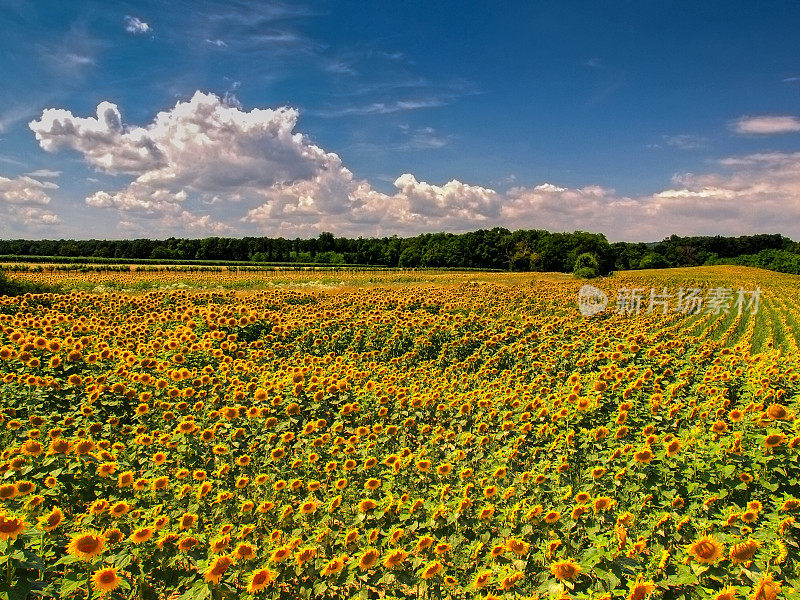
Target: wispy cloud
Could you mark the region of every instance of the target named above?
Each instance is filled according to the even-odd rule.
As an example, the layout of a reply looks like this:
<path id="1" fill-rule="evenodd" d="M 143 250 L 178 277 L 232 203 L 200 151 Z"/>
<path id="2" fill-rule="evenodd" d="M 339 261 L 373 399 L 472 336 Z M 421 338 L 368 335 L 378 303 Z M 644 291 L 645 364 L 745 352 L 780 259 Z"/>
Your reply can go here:
<path id="1" fill-rule="evenodd" d="M 337 117 L 374 114 L 386 114 L 444 106 L 453 100 L 442 98 L 430 98 L 428 99 L 414 99 L 400 100 L 388 102 L 376 102 L 366 105 L 326 109 L 310 110 L 306 113 L 316 116 L 323 117 Z"/>
<path id="2" fill-rule="evenodd" d="M 747 135 L 773 135 L 800 132 L 800 117 L 789 115 L 765 115 L 752 117 L 748 116 L 744 116 L 731 122 L 730 127 L 737 133 Z"/>
<path id="3" fill-rule="evenodd" d="M 325 66 L 325 70 L 331 73 L 340 74 L 355 75 L 357 72 L 353 66 L 347 62 L 343 61 L 337 61 L 329 63 Z"/>
<path id="4" fill-rule="evenodd" d="M 104 42 L 91 34 L 86 23 L 81 21 L 73 23 L 61 39 L 53 43 L 49 42 L 38 45 L 37 50 L 44 63 L 59 74 L 68 76 L 74 80 L 84 75 L 88 69 L 96 64 L 96 58 Z"/>
<path id="5" fill-rule="evenodd" d="M 137 17 L 126 15 L 123 20 L 123 24 L 126 31 L 135 35 L 141 35 L 146 34 L 152 30 L 149 24 L 141 20 Z"/>
<path id="6" fill-rule="evenodd" d="M 33 178 L 54 178 L 59 177 L 63 172 L 58 170 L 44 169 L 40 169 L 27 173 L 26 175 Z"/>
<path id="7" fill-rule="evenodd" d="M 32 111 L 30 106 L 15 106 L 8 108 L 0 113 L 0 134 L 11 125 L 22 120 L 31 115 Z"/>
<path id="8" fill-rule="evenodd" d="M 702 136 L 687 134 L 679 134 L 677 135 L 666 135 L 662 137 L 663 145 L 682 150 L 693 150 L 707 147 L 708 139 Z M 654 147 L 660 147 L 657 143 Z"/>
<path id="9" fill-rule="evenodd" d="M 449 145 L 452 140 L 452 136 L 443 135 L 432 127 L 415 128 L 411 128 L 407 125 L 401 125 L 400 129 L 406 139 L 398 147 L 399 150 L 430 150 L 439 149 Z"/>

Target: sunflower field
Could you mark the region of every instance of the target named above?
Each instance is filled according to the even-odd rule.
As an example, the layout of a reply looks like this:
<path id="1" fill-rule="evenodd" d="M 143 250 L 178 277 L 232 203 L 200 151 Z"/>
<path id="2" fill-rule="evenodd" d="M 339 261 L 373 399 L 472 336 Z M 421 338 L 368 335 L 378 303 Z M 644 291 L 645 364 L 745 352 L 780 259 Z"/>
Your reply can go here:
<path id="1" fill-rule="evenodd" d="M 181 273 L 18 273 L 15 277 L 62 285 L 76 279 L 74 291 L 0 298 L 0 595 L 11 598 L 199 599 L 403 598 L 496 600 L 502 598 L 697 598 L 769 600 L 800 597 L 800 420 L 796 417 L 800 398 L 800 278 L 736 266 L 619 274 L 595 284 L 612 296 L 621 287 L 740 286 L 763 289 L 759 310 L 619 314 L 611 308 L 590 318 L 580 316 L 576 301 L 581 283 L 566 276 L 499 274 L 343 274 L 339 283 L 315 284 L 316 275 L 213 272 L 192 276 Z"/>

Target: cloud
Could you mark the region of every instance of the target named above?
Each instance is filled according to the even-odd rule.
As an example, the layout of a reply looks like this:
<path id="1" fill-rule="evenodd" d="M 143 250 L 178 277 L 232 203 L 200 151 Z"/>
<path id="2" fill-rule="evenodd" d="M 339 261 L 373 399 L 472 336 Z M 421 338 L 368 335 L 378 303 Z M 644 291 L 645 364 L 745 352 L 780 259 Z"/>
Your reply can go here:
<path id="1" fill-rule="evenodd" d="M 94 36 L 84 21 L 80 20 L 71 24 L 68 30 L 60 38 L 50 39 L 46 42 L 34 45 L 34 49 L 39 55 L 44 63 L 61 78 L 67 78 L 66 83 L 59 80 L 49 82 L 50 86 L 57 85 L 76 84 L 86 75 L 90 68 L 96 65 L 96 59 L 107 45 L 107 42 Z"/>
<path id="2" fill-rule="evenodd" d="M 322 109 L 313 111 L 309 111 L 312 115 L 323 117 L 336 117 L 360 115 L 373 114 L 388 114 L 405 111 L 444 106 L 451 101 L 445 98 L 429 98 L 427 99 L 409 99 L 386 102 L 376 102 L 361 106 L 353 106 L 330 109 Z"/>
<path id="3" fill-rule="evenodd" d="M 123 21 L 124 28 L 128 32 L 135 35 L 142 35 L 151 31 L 151 27 L 147 23 L 140 20 L 139 18 L 128 15 L 126 15 Z"/>
<path id="4" fill-rule="evenodd" d="M 104 101 L 98 106 L 95 117 L 78 117 L 66 110 L 46 109 L 41 118 L 29 124 L 42 148 L 48 152 L 69 149 L 79 152 L 90 165 L 100 171 L 111 174 L 127 174 L 134 177 L 128 185 L 119 190 L 99 190 L 85 198 L 88 206 L 173 218 L 183 212 L 182 205 L 193 198 L 203 200 L 223 197 L 229 202 L 248 199 L 252 202 L 265 199 L 279 203 L 281 212 L 290 209 L 282 199 L 294 193 L 294 186 L 329 187 L 332 194 L 352 177 L 335 154 L 327 153 L 309 142 L 305 136 L 293 132 L 299 113 L 291 108 L 241 110 L 238 106 L 212 95 L 198 92 L 188 102 L 179 102 L 171 110 L 159 113 L 147 127 L 126 126 L 116 105 Z M 301 201 L 294 199 L 294 211 L 301 211 Z"/>
<path id="5" fill-rule="evenodd" d="M 774 116 L 760 116 L 754 117 L 744 116 L 732 122 L 731 127 L 736 133 L 748 135 L 770 135 L 800 132 L 800 118 L 793 116 Z"/>
<path id="6" fill-rule="evenodd" d="M 533 228 L 560 231 L 586 230 L 604 232 L 610 240 L 653 241 L 674 233 L 685 235 L 721 234 L 736 235 L 765 231 L 800 237 L 800 153 L 771 152 L 719 159 L 713 172 L 702 174 L 683 173 L 674 177 L 669 186 L 641 196 L 626 196 L 609 187 L 597 185 L 567 186 L 558 182 L 518 185 L 504 192 L 455 179 L 433 184 L 407 172 L 394 179 L 394 190 L 386 194 L 353 175 L 337 154 L 325 151 L 297 130 L 298 110 L 288 107 L 248 110 L 214 95 L 199 93 L 158 114 L 144 127 L 125 123 L 116 104 L 101 102 L 94 116 L 79 117 L 66 110 L 48 109 L 29 125 L 45 151 L 73 150 L 98 171 L 127 179 L 113 189 L 102 186 L 84 199 L 90 209 L 115 211 L 127 231 L 137 230 L 148 236 L 198 234 L 315 235 L 324 229 L 340 235 L 407 235 L 430 231 L 466 231 L 481 227 Z M 0 180 L 0 192 L 23 204 L 46 203 L 54 184 L 27 177 Z M 408 138 L 418 135 L 433 139 L 439 136 L 433 129 L 400 128 Z"/>
<path id="7" fill-rule="evenodd" d="M 50 153 L 66 147 L 76 150 L 82 154 L 89 164 L 98 169 L 112 174 L 125 173 L 138 173 L 164 166 L 167 160 L 162 151 L 145 129 L 139 128 L 124 129 L 122 123 L 121 115 L 116 105 L 108 102 L 102 102 L 97 108 L 96 117 L 80 118 L 74 117 L 70 111 L 59 109 L 46 109 L 38 121 L 31 121 L 29 124 L 42 148 Z"/>
<path id="8" fill-rule="evenodd" d="M 62 219 L 56 214 L 50 211 L 34 207 L 24 206 L 10 206 L 5 213 L 6 218 L 18 224 L 25 226 L 40 226 L 55 225 L 61 223 Z"/>
<path id="9" fill-rule="evenodd" d="M 50 203 L 50 197 L 47 190 L 59 189 L 57 185 L 51 182 L 45 182 L 39 181 L 29 176 L 23 176 L 12 179 L 0 176 L 0 200 L 10 204 L 23 204 L 27 205 L 34 204 L 44 205 Z"/>
<path id="10" fill-rule="evenodd" d="M 347 62 L 343 61 L 335 61 L 328 64 L 324 67 L 325 71 L 332 73 L 339 74 L 355 75 L 357 73 L 355 69 L 352 65 Z"/>
<path id="11" fill-rule="evenodd" d="M 62 173 L 62 171 L 47 169 L 41 169 L 25 174 L 34 178 L 54 178 L 59 177 Z"/>
<path id="12" fill-rule="evenodd" d="M 401 125 L 400 129 L 406 139 L 398 146 L 398 150 L 430 150 L 442 148 L 446 146 L 452 141 L 452 137 L 439 134 L 433 127 L 411 128 L 406 125 Z"/>
<path id="13" fill-rule="evenodd" d="M 0 176 L 0 222 L 5 226 L 0 226 L 0 231 L 8 232 L 19 227 L 55 225 L 61 222 L 60 217 L 54 213 L 40 207 L 50 203 L 51 199 L 48 192 L 59 188 L 55 183 L 39 181 L 29 176 L 21 176 L 13 179 Z"/>
<path id="14" fill-rule="evenodd" d="M 702 148 L 706 146 L 708 140 L 701 136 L 686 134 L 678 134 L 680 135 L 664 136 L 663 139 L 665 145 L 682 150 L 690 150 Z"/>

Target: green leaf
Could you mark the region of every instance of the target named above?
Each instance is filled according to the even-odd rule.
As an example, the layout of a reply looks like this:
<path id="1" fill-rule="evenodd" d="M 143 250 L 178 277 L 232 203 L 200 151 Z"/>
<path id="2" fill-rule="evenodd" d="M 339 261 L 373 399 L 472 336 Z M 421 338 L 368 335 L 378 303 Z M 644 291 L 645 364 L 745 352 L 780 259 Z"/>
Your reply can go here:
<path id="1" fill-rule="evenodd" d="M 80 574 L 76 573 L 70 573 L 66 574 L 63 580 L 61 590 L 61 596 L 65 597 L 70 595 L 77 591 L 81 586 L 83 582 L 79 577 Z"/>

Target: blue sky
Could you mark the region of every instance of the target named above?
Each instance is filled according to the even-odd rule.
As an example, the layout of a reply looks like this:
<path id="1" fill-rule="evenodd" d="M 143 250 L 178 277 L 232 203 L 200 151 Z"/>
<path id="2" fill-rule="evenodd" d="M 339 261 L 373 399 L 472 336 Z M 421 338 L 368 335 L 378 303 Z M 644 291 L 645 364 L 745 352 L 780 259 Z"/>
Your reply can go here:
<path id="1" fill-rule="evenodd" d="M 315 235 L 324 229 L 341 235 L 407 235 L 425 231 L 463 231 L 493 226 L 602 231 L 612 240 L 654 240 L 670 234 L 735 234 L 776 232 L 800 239 L 800 38 L 796 34 L 800 10 L 798 3 L 702 2 L 252 2 L 73 2 L 5 0 L 0 7 L 2 65 L 0 96 L 0 237 L 147 237 L 226 235 Z"/>

